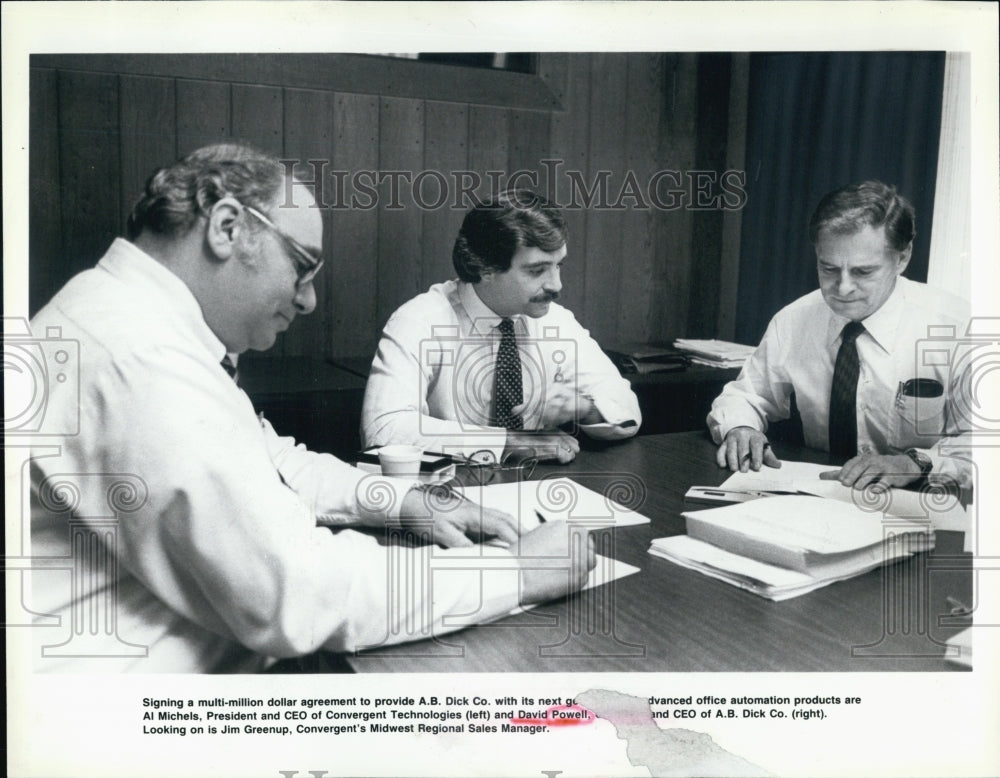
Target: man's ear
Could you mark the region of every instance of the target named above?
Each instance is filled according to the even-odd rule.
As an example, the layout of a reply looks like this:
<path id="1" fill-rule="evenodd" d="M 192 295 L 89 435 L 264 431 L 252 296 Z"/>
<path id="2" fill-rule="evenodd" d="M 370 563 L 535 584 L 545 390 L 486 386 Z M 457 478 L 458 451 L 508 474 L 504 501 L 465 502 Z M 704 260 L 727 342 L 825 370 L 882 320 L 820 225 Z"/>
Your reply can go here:
<path id="1" fill-rule="evenodd" d="M 897 275 L 901 275 L 905 270 L 908 265 L 912 252 L 913 244 L 912 240 L 900 254 L 897 267 Z"/>
<path id="2" fill-rule="evenodd" d="M 214 204 L 209 212 L 206 236 L 206 242 L 211 252 L 218 260 L 223 262 L 232 257 L 237 238 L 242 225 L 239 218 L 243 211 L 241 204 L 234 197 L 224 197 Z"/>

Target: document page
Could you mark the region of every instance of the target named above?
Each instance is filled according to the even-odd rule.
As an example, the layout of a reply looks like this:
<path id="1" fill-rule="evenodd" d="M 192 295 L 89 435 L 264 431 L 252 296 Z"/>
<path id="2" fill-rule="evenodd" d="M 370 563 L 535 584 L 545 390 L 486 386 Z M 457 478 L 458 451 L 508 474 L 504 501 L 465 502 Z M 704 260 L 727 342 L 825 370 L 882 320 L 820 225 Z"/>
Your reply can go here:
<path id="1" fill-rule="evenodd" d="M 650 519 L 625 507 L 614 500 L 577 483 L 568 478 L 557 478 L 482 486 L 468 486 L 457 489 L 468 499 L 488 507 L 505 511 L 518 518 L 523 532 L 538 526 L 540 513 L 546 520 L 565 520 L 586 524 L 594 528 L 630 526 L 649 523 Z"/>
<path id="2" fill-rule="evenodd" d="M 967 532 L 971 530 L 971 514 L 961 503 L 957 495 L 935 492 L 933 496 L 909 489 L 891 488 L 881 497 L 876 489 L 855 490 L 835 480 L 820 480 L 819 473 L 840 470 L 832 466 L 786 460 L 782 460 L 782 468 L 761 467 L 760 472 L 734 473 L 721 485 L 720 489 L 739 491 L 766 491 L 810 494 L 852 504 L 869 511 L 874 509 L 889 515 L 917 521 L 929 519 L 934 529 Z"/>

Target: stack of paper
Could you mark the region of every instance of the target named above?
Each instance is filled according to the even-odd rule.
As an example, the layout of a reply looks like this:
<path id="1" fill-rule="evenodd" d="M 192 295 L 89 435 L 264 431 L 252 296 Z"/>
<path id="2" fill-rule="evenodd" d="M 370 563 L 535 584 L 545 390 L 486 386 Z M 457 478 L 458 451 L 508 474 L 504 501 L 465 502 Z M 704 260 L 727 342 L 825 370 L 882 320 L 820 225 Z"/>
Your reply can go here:
<path id="1" fill-rule="evenodd" d="M 774 600 L 784 600 L 860 574 L 892 561 L 933 548 L 934 535 L 929 523 L 870 513 L 851 504 L 814 497 L 789 495 L 772 497 L 710 510 L 686 512 L 688 535 L 654 540 L 649 552 Z"/>
<path id="2" fill-rule="evenodd" d="M 754 347 L 719 340 L 677 339 L 674 343 L 675 348 L 688 353 L 692 362 L 721 368 L 742 367 L 745 362 L 754 351 Z"/>

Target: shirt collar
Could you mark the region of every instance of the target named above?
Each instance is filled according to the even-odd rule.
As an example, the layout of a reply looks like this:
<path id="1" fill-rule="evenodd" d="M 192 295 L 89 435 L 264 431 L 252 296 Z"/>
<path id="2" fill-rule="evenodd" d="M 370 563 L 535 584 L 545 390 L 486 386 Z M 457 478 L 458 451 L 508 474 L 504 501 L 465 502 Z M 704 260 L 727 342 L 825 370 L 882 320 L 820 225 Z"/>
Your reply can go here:
<path id="1" fill-rule="evenodd" d="M 459 299 L 471 321 L 471 328 L 473 333 L 480 336 L 488 336 L 499 324 L 503 317 L 499 316 L 482 301 L 475 290 L 475 286 L 470 283 L 459 281 L 458 286 Z M 526 329 L 522 314 L 509 317 L 515 322 L 515 332 L 524 333 Z"/>
<path id="2" fill-rule="evenodd" d="M 867 332 L 878 346 L 887 352 L 891 351 L 894 340 L 905 306 L 905 287 L 908 282 L 905 278 L 897 277 L 895 287 L 890 295 L 880 308 L 861 322 Z M 827 306 L 830 316 L 827 339 L 828 345 L 832 346 L 840 336 L 843 329 L 850 320 L 834 312 Z"/>
<path id="3" fill-rule="evenodd" d="M 866 330 L 878 344 L 887 352 L 891 351 L 903 312 L 905 308 L 905 279 L 897 277 L 895 286 L 889 297 L 877 311 L 863 321 Z"/>
<path id="4" fill-rule="evenodd" d="M 192 336 L 202 343 L 216 361 L 220 362 L 226 354 L 225 346 L 207 325 L 200 305 L 186 284 L 168 268 L 130 242 L 122 238 L 117 238 L 97 265 L 115 277 L 120 279 L 140 294 L 157 299 L 158 303 L 176 315 Z"/>

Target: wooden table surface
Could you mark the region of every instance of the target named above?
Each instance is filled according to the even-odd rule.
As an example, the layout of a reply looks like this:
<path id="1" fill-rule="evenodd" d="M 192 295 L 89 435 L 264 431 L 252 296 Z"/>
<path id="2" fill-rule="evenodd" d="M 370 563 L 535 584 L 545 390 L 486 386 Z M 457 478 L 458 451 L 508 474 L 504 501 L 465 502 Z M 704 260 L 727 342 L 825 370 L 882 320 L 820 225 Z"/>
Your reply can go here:
<path id="1" fill-rule="evenodd" d="M 624 443 L 586 446 L 572 465 L 538 467 L 532 478 L 563 474 L 600 493 L 609 487 L 635 491 L 638 511 L 652 519 L 650 524 L 595 532 L 599 552 L 642 568 L 639 573 L 499 621 L 426 640 L 347 657 L 357 672 L 722 671 L 935 671 L 960 669 L 943 658 L 945 640 L 968 624 L 968 619 L 951 616 L 947 596 L 972 604 L 971 555 L 962 553 L 962 534 L 938 531 L 936 550 L 784 602 L 773 602 L 647 553 L 653 538 L 684 533 L 684 494 L 691 485 L 719 485 L 728 475 L 714 464 L 714 446 L 703 432 L 639 436 Z M 828 454 L 778 444 L 774 447 L 781 458 L 828 463 Z"/>

